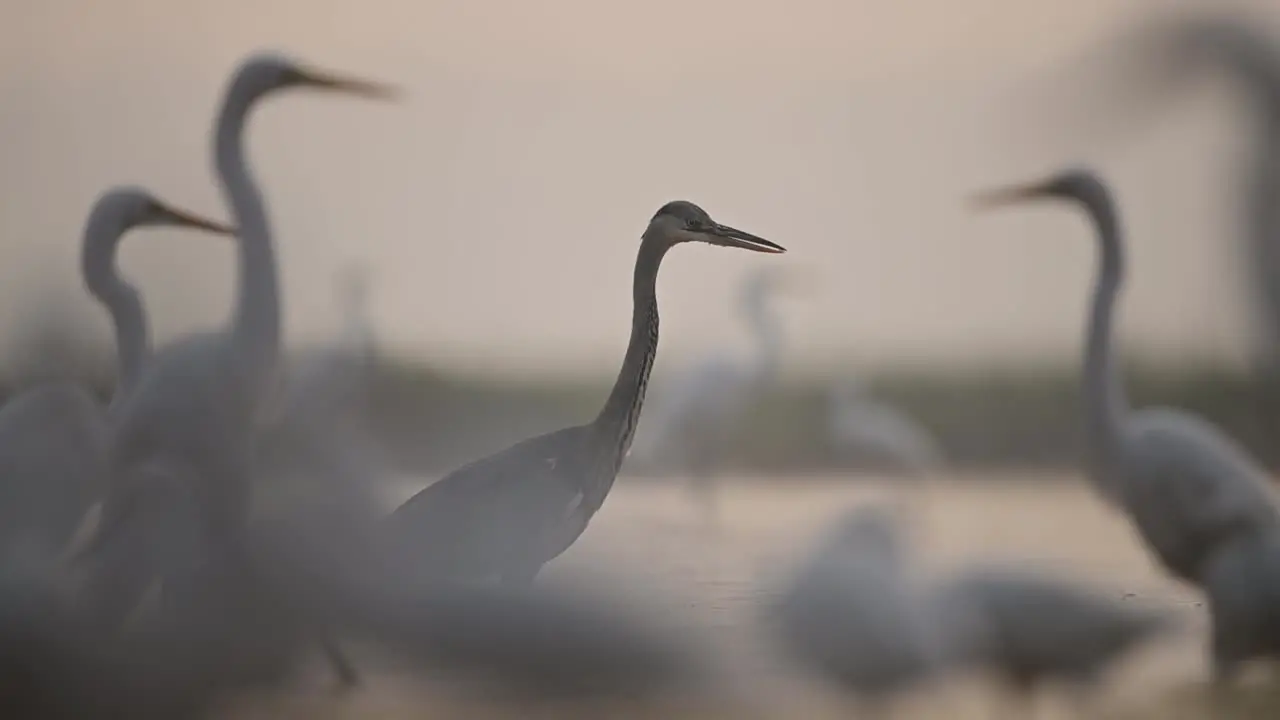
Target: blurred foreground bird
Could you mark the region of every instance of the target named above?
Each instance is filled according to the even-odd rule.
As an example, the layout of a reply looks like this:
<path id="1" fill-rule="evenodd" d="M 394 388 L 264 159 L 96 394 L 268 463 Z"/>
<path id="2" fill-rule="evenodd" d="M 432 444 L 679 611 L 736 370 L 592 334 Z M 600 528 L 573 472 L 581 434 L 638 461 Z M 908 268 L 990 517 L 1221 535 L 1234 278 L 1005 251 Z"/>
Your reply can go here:
<path id="1" fill-rule="evenodd" d="M 673 691 L 706 678 L 696 648 L 669 630 L 611 603 L 608 597 L 563 583 L 531 588 L 432 582 L 402 568 L 403 557 L 383 553 L 377 538 L 342 532 L 347 523 L 336 523 L 332 534 L 294 531 L 295 524 L 309 521 L 306 509 L 254 525 L 253 542 L 257 559 L 280 586 L 280 592 L 296 599 L 301 614 L 406 662 L 410 667 L 442 678 L 480 680 L 497 689 L 529 698 L 623 696 Z M 309 518 L 332 522 L 327 513 Z M 617 588 L 609 595 L 622 597 Z"/>
<path id="2" fill-rule="evenodd" d="M 1241 664 L 1252 659 L 1263 658 L 1280 661 L 1280 532 L 1273 531 L 1260 537 L 1250 536 L 1229 542 L 1209 559 L 1202 573 L 1201 582 L 1208 600 L 1211 622 L 1210 658 L 1215 680 L 1222 684 L 1233 679 Z"/>
<path id="3" fill-rule="evenodd" d="M 157 609 L 139 614 L 114 635 L 104 637 L 90 617 L 65 600 L 50 568 L 16 558 L 0 563 L 0 707 L 17 720 L 58 720 L 87 717 L 115 720 L 195 720 L 245 694 L 283 690 L 317 647 L 316 627 L 351 637 L 370 653 L 397 660 L 400 669 L 446 681 L 477 680 L 487 689 L 530 701 L 658 697 L 694 690 L 710 677 L 698 648 L 674 632 L 585 589 L 555 584 L 527 590 L 404 582 L 400 571 L 363 538 L 345 534 L 341 523 L 329 537 L 293 531 L 308 511 L 254 520 L 248 536 L 252 570 L 229 558 L 197 526 L 202 511 L 197 494 L 160 481 L 139 491 L 140 523 L 163 532 L 172 554 L 201 571 L 180 579 Z"/>
<path id="4" fill-rule="evenodd" d="M 46 383 L 19 393 L 0 408 L 0 553 L 35 553 L 51 564 L 61 556 L 92 504 L 100 498 L 108 444 L 108 412 L 86 387 L 67 383 Z M 113 322 L 118 363 L 117 399 L 131 390 L 150 349 L 146 324 L 137 290 L 117 274 L 115 263 L 117 246 L 123 234 L 134 228 L 153 226 L 190 227 L 217 234 L 231 234 L 230 228 L 167 205 L 142 188 L 114 187 L 99 195 L 86 221 L 81 250 L 81 269 L 86 288 L 107 309 Z"/>
<path id="5" fill-rule="evenodd" d="M 1025 698 L 1045 682 L 1061 681 L 1082 692 L 1097 684 L 1108 669 L 1136 647 L 1180 626 L 1173 615 L 1107 596 L 1091 588 L 1042 573 L 987 562 L 961 569 L 934 583 L 926 593 L 936 615 L 954 620 L 942 624 L 956 666 L 993 671 L 1012 690 Z"/>
<path id="6" fill-rule="evenodd" d="M 785 592 L 769 619 L 783 648 L 804 665 L 876 706 L 895 694 L 917 689 L 953 675 L 975 670 L 993 671 L 1024 697 L 1045 681 L 1063 680 L 1082 689 L 1091 685 L 1124 653 L 1166 631 L 1181 627 L 1173 616 L 1103 596 L 1087 587 L 1042 573 L 1034 573 L 992 563 L 976 564 L 927 581 L 916 576 L 904 542 L 900 518 L 886 508 L 860 507 L 841 519 Z"/>
<path id="7" fill-rule="evenodd" d="M 304 503 L 312 513 L 326 506 L 335 522 L 357 522 L 369 531 L 380 522 L 386 511 L 376 492 L 395 474 L 387 453 L 372 435 L 367 408 L 373 374 L 370 332 L 363 311 L 365 289 L 362 277 L 344 277 L 343 298 L 347 318 L 338 341 L 292 358 L 283 387 L 279 408 L 260 433 L 255 453 L 254 513 L 287 512 Z M 314 529 L 319 532 L 333 532 L 318 521 Z"/>
<path id="8" fill-rule="evenodd" d="M 1146 18 L 1135 32 L 1121 37 L 1120 57 L 1126 62 L 1108 67 L 1114 76 L 1133 78 L 1111 99 L 1119 111 L 1145 118 L 1204 76 L 1204 70 L 1216 70 L 1240 92 L 1241 107 L 1247 119 L 1248 152 L 1238 153 L 1236 176 L 1227 193 L 1240 209 L 1246 272 L 1257 312 L 1253 319 L 1258 326 L 1258 370 L 1273 374 L 1280 370 L 1280 37 L 1265 29 L 1267 24 L 1232 11 L 1215 10 L 1207 12 L 1174 12 Z"/>
<path id="9" fill-rule="evenodd" d="M 859 507 L 840 519 L 791 581 L 766 619 L 779 647 L 802 666 L 849 692 L 851 696 L 875 710 L 892 698 L 922 687 L 942 674 L 948 662 L 943 637 L 907 565 L 907 554 L 898 520 L 882 507 Z"/>
<path id="10" fill-rule="evenodd" d="M 271 389 L 277 381 L 280 346 L 280 314 L 276 260 L 264 201 L 247 165 L 243 136 L 249 112 L 261 98 L 287 88 L 308 87 L 370 97 L 386 98 L 390 91 L 381 85 L 331 76 L 275 55 L 253 55 L 240 64 L 226 88 L 213 134 L 213 152 L 218 174 L 238 225 L 238 288 L 233 320 L 223 331 L 191 335 L 159 351 L 145 367 L 135 387 L 119 403 L 109 456 L 109 489 L 98 528 L 84 557 L 101 567 L 92 600 L 104 628 L 116 627 L 135 606 L 144 588 L 157 576 L 169 580 L 165 572 L 187 572 L 190 568 L 162 568 L 157 556 L 165 552 L 166 540 L 136 527 L 138 495 L 166 482 L 196 494 L 201 511 L 196 527 L 211 538 L 209 546 L 233 556 L 244 554 L 244 529 L 250 505 L 254 443 Z"/>
<path id="11" fill-rule="evenodd" d="M 1131 410 L 1120 379 L 1112 343 L 1113 308 L 1124 274 L 1124 251 L 1117 213 L 1109 190 L 1095 174 L 1086 170 L 1068 170 L 1041 182 L 987 193 L 977 200 L 983 206 L 995 206 L 1041 199 L 1063 199 L 1083 205 L 1096 227 L 1101 261 L 1087 333 L 1083 378 L 1083 395 L 1089 476 L 1102 495 L 1129 515 L 1148 547 L 1172 575 L 1198 585 L 1206 563 L 1225 544 L 1274 532 L 1280 518 L 1268 474 L 1234 441 L 1203 419 L 1180 410 L 1156 408 Z"/>
<path id="12" fill-rule="evenodd" d="M 303 548 L 338 537 L 347 542 L 370 544 L 378 533 L 386 508 L 377 493 L 394 474 L 385 452 L 371 435 L 366 409 L 371 377 L 367 329 L 358 315 L 335 344 L 294 358 L 285 381 L 279 411 L 268 421 L 256 440 L 251 524 L 285 528 L 300 540 L 292 545 Z M 324 649 L 342 684 L 350 687 L 360 681 L 355 669 L 332 637 L 325 640 Z M 278 557 L 277 562 L 292 562 L 287 556 Z"/>
<path id="13" fill-rule="evenodd" d="M 786 252 L 780 245 L 713 221 L 705 211 L 688 201 L 672 201 L 659 209 L 643 234 L 634 272 L 631 337 L 616 383 L 599 415 L 592 422 L 527 439 L 497 454 L 464 465 L 415 495 L 394 511 L 387 521 L 387 539 L 408 565 L 414 563 L 422 575 L 445 579 L 470 580 L 498 577 L 503 583 L 521 585 L 531 583 L 544 564 L 563 553 L 580 536 L 609 493 L 632 441 L 658 346 L 656 279 L 662 259 L 675 244 L 697 242 L 769 253 Z"/>

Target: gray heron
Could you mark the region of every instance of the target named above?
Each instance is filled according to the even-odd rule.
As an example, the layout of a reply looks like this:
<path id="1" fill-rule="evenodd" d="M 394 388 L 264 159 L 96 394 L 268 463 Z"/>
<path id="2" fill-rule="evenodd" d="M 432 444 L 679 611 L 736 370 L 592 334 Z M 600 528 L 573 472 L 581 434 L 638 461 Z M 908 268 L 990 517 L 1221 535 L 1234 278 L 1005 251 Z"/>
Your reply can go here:
<path id="1" fill-rule="evenodd" d="M 688 201 L 673 201 L 658 209 L 643 234 L 634 271 L 631 335 L 621 369 L 605 405 L 592 422 L 537 436 L 459 468 L 416 494 L 394 511 L 387 521 L 387 536 L 393 551 L 403 555 L 407 572 L 452 579 L 479 579 L 497 576 L 506 584 L 530 584 L 544 564 L 563 553 L 581 534 L 604 501 L 631 446 L 658 344 L 657 276 L 662 259 L 677 243 L 698 242 L 770 253 L 786 252 L 779 245 L 714 221 L 704 210 Z"/>
<path id="2" fill-rule="evenodd" d="M 1093 172 L 1074 168 L 1041 182 L 989 192 L 976 198 L 977 205 L 987 207 L 1047 198 L 1063 199 L 1082 204 L 1096 227 L 1101 260 L 1087 333 L 1083 377 L 1083 397 L 1090 477 L 1102 496 L 1128 514 L 1147 545 L 1172 575 L 1198 585 L 1205 562 L 1226 542 L 1272 532 L 1280 518 L 1266 472 L 1233 440 L 1201 418 L 1179 410 L 1160 408 L 1131 410 L 1120 379 L 1111 339 L 1113 308 L 1124 274 L 1124 254 L 1119 220 L 1109 189 Z"/>
<path id="3" fill-rule="evenodd" d="M 182 485 L 197 497 L 201 510 L 198 526 L 227 557 L 244 556 L 244 526 L 249 511 L 253 447 L 269 395 L 277 381 L 280 350 L 280 308 L 276 259 L 264 201 L 246 160 L 243 131 L 251 109 L 263 97 L 288 88 L 311 88 L 386 100 L 394 93 L 381 84 L 331 75 L 273 54 L 255 54 L 240 63 L 226 89 L 213 133 L 214 164 L 238 227 L 238 284 L 232 321 L 225 330 L 188 336 L 156 352 L 130 393 L 120 399 L 109 455 L 109 486 L 99 527 L 82 556 L 108 566 L 106 587 L 93 600 L 105 625 L 115 625 L 131 609 L 148 581 L 166 575 L 155 565 L 168 550 L 160 540 L 144 541 L 145 525 L 159 518 L 142 519 L 142 496 L 158 493 L 158 484 Z"/>
<path id="4" fill-rule="evenodd" d="M 20 393 L 0 408 L 0 547 L 6 552 L 40 552 L 50 563 L 62 553 L 100 493 L 109 430 L 107 412 L 87 388 L 71 383 L 46 383 Z M 86 288 L 107 309 L 113 324 L 118 363 L 115 401 L 132 390 L 149 349 L 147 328 L 137 290 L 118 274 L 114 261 L 121 237 L 132 228 L 155 226 L 189 227 L 224 235 L 234 230 L 167 204 L 140 187 L 112 187 L 97 197 L 86 222 L 81 249 L 81 271 Z"/>

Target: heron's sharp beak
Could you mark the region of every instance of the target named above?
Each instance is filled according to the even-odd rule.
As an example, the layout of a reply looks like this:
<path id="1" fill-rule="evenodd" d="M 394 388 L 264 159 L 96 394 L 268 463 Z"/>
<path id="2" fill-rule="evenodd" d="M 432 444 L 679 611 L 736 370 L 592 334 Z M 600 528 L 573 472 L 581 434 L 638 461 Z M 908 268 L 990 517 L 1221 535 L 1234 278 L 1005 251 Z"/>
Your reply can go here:
<path id="1" fill-rule="evenodd" d="M 346 77 L 315 70 L 306 70 L 302 73 L 307 83 L 317 87 L 373 99 L 390 101 L 397 100 L 401 95 L 399 89 L 391 85 L 372 80 L 350 77 Z"/>
<path id="2" fill-rule="evenodd" d="M 214 234 L 225 235 L 236 235 L 236 227 L 202 217 L 193 213 L 167 206 L 161 206 L 160 211 L 164 219 L 176 226 L 187 227 L 204 230 Z"/>
<path id="3" fill-rule="evenodd" d="M 1047 190 L 1042 183 L 1027 184 L 994 189 L 979 193 L 970 198 L 970 204 L 977 209 L 987 209 L 1025 201 L 1044 195 Z"/>
<path id="4" fill-rule="evenodd" d="M 705 233 L 709 236 L 708 241 L 714 244 L 729 247 L 734 247 L 761 252 L 777 254 L 785 253 L 786 249 L 779 245 L 741 230 L 716 223 Z"/>

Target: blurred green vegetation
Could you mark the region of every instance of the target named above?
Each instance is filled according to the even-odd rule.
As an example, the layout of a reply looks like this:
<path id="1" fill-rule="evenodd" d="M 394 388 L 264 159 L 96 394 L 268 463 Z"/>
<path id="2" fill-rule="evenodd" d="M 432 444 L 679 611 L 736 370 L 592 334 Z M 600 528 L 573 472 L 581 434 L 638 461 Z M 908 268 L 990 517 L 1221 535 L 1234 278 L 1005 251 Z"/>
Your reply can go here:
<path id="1" fill-rule="evenodd" d="M 871 396 L 898 406 L 934 433 L 955 467 L 962 469 L 1003 468 L 1061 469 L 1077 466 L 1083 444 L 1078 368 L 1066 366 L 990 370 L 981 372 L 883 373 L 858 377 Z M 374 420 L 381 434 L 415 472 L 439 472 L 534 434 L 591 420 L 607 393 L 610 381 L 574 382 L 552 379 L 522 382 L 443 373 L 420 364 L 384 362 L 373 391 Z M 1124 371 L 1134 407 L 1159 404 L 1184 408 L 1210 419 L 1274 469 L 1280 460 L 1273 438 L 1280 437 L 1280 382 L 1212 369 L 1179 371 L 1155 370 L 1134 365 Z M 742 471 L 797 472 L 843 469 L 824 439 L 823 426 L 827 416 L 826 392 L 837 378 L 785 384 L 766 392 L 743 420 L 729 465 Z"/>
<path id="2" fill-rule="evenodd" d="M 370 422 L 408 473 L 439 473 L 533 435 L 592 419 L 607 395 L 612 378 L 516 380 L 441 371 L 425 363 L 382 358 L 370 389 Z M 934 433 L 956 470 L 1078 468 L 1082 447 L 1082 416 L 1077 365 L 1065 364 L 971 371 L 891 371 L 860 375 L 857 379 L 869 396 L 898 407 Z M 1206 416 L 1274 470 L 1280 463 L 1280 396 L 1280 378 L 1262 379 L 1242 373 L 1205 368 L 1170 371 L 1131 363 L 1123 373 L 1134 407 L 1167 404 Z M 799 473 L 854 469 L 827 444 L 824 428 L 828 415 L 828 392 L 841 378 L 831 377 L 783 384 L 766 391 L 742 419 L 725 468 L 748 473 Z M 106 353 L 34 345 L 23 370 L 10 374 L 0 392 L 46 379 L 79 377 L 108 398 L 113 374 Z M 649 412 L 640 420 L 643 433 L 657 415 Z M 626 470 L 643 473 L 647 469 L 633 462 Z"/>

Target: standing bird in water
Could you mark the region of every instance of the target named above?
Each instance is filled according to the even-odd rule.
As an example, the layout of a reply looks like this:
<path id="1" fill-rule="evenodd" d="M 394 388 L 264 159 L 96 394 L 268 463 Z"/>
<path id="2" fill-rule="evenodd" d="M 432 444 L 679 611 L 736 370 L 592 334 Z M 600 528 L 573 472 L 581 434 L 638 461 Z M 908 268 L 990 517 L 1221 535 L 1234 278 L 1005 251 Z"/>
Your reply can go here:
<path id="1" fill-rule="evenodd" d="M 108 438 L 107 414 L 96 398 L 83 386 L 59 383 L 40 386 L 23 392 L 0 409 L 0 552 L 37 552 L 50 563 L 62 553 L 91 505 L 97 500 Z M 191 227 L 219 234 L 231 234 L 230 228 L 164 204 L 142 188 L 115 187 L 100 195 L 90 212 L 83 235 L 80 267 L 87 290 L 108 310 L 113 323 L 118 362 L 117 400 L 132 389 L 149 350 L 147 328 L 137 290 L 116 273 L 115 260 L 119 240 L 130 229 L 149 226 Z"/>
<path id="2" fill-rule="evenodd" d="M 755 347 L 752 356 L 744 362 L 728 355 L 718 354 L 707 358 L 684 373 L 662 393 L 644 426 L 654 430 L 643 443 L 646 457 L 677 462 L 688 474 L 689 485 L 707 520 L 714 523 L 718 515 L 714 474 L 739 427 L 739 420 L 765 387 L 776 377 L 781 359 L 783 338 L 781 323 L 770 303 L 775 290 L 784 286 L 789 277 L 776 268 L 761 268 L 748 275 L 740 290 L 740 307 L 751 331 Z"/>
<path id="3" fill-rule="evenodd" d="M 883 462 L 897 471 L 916 478 L 936 472 L 946 464 L 946 456 L 936 438 L 925 428 L 900 409 L 870 395 L 860 382 L 845 378 L 831 387 L 827 394 L 828 414 L 826 424 L 827 438 L 831 448 L 840 460 Z"/>
<path id="4" fill-rule="evenodd" d="M 1131 411 L 1121 383 L 1111 342 L 1113 306 L 1124 275 L 1124 255 L 1119 221 L 1109 190 L 1095 174 L 1086 170 L 1069 170 L 1043 182 L 994 191 L 978 197 L 978 205 L 988 207 L 1043 198 L 1059 198 L 1078 202 L 1088 211 L 1096 227 L 1101 256 L 1100 271 L 1094 294 L 1084 362 L 1084 402 L 1090 477 L 1104 497 L 1128 513 L 1148 546 L 1175 577 L 1199 585 L 1206 562 L 1227 543 L 1273 532 L 1280 518 L 1266 474 L 1243 449 L 1212 425 L 1195 416 L 1177 410 L 1158 408 Z"/>
<path id="5" fill-rule="evenodd" d="M 132 607 L 147 583 L 156 576 L 166 576 L 157 553 L 175 551 L 161 537 L 141 542 L 136 535 L 152 522 L 164 525 L 164 519 L 140 508 L 151 506 L 150 498 L 175 492 L 189 497 L 201 510 L 201 526 L 187 529 L 202 536 L 201 542 L 242 572 L 244 529 L 248 511 L 254 442 L 266 402 L 277 379 L 280 350 L 280 308 L 276 260 L 264 201 L 247 165 L 243 136 L 248 113 L 262 97 L 286 88 L 307 87 L 377 98 L 389 97 L 390 89 L 374 83 L 332 76 L 273 55 L 254 55 L 241 64 L 228 85 L 214 132 L 214 162 L 239 229 L 237 303 L 230 326 L 222 331 L 190 336 L 158 352 L 129 394 L 121 399 L 109 459 L 110 486 L 100 526 L 88 549 L 89 557 L 105 558 L 112 587 L 96 603 L 106 625 L 117 623 Z M 190 560 L 173 558 L 186 570 Z M 122 526 L 132 524 L 133 531 L 120 533 Z"/>
<path id="6" fill-rule="evenodd" d="M 1180 616 L 1106 595 L 1097 589 L 1067 578 L 1001 563 L 985 562 L 954 570 L 926 589 L 926 600 L 943 621 L 937 625 L 944 633 L 951 661 L 957 667 L 989 670 L 1022 700 L 1030 700 L 1034 691 L 1054 680 L 1071 685 L 1081 703 L 1089 699 L 1083 694 L 1099 683 L 1108 670 L 1142 645 L 1183 627 Z"/>
<path id="7" fill-rule="evenodd" d="M 674 201 L 657 210 L 643 235 L 634 272 L 632 333 L 620 373 L 604 407 L 592 422 L 528 439 L 501 452 L 461 467 L 409 499 L 388 517 L 388 539 L 398 556 L 419 578 L 480 579 L 497 575 L 504 584 L 530 584 L 544 564 L 563 552 L 579 537 L 605 500 L 633 438 L 657 349 L 658 333 L 656 278 L 662 259 L 673 246 L 690 241 L 770 253 L 786 252 L 780 245 L 713 221 L 705 211 L 688 201 Z"/>

